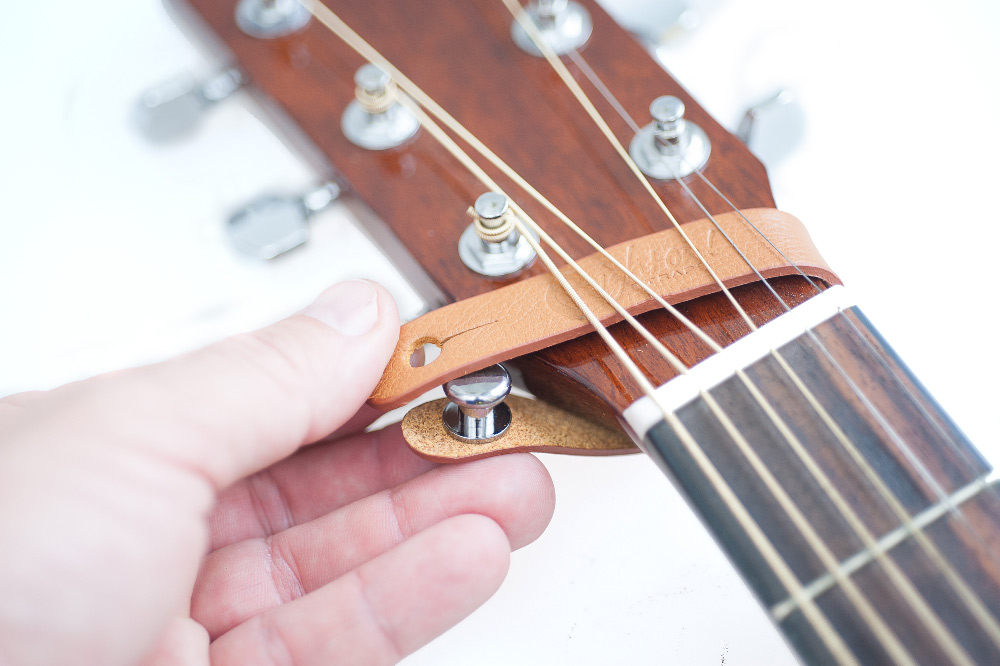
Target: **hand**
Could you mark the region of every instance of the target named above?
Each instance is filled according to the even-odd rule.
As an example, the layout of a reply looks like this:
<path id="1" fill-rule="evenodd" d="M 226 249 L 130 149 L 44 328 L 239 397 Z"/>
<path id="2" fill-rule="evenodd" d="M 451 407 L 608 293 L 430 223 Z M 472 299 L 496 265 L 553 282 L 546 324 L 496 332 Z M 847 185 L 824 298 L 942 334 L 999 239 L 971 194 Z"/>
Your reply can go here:
<path id="1" fill-rule="evenodd" d="M 547 525 L 554 503 L 551 479 L 533 456 L 515 455 L 452 466 L 435 466 L 410 453 L 396 427 L 369 434 L 357 434 L 375 414 L 362 405 L 379 378 L 398 336 L 398 316 L 387 292 L 366 282 L 352 281 L 333 286 L 303 312 L 263 330 L 234 337 L 200 351 L 161 364 L 105 375 L 50 391 L 14 395 L 0 401 L 0 661 L 15 666 L 42 664 L 135 665 L 393 663 L 447 629 L 492 595 L 506 574 L 510 550 L 532 542 Z"/>

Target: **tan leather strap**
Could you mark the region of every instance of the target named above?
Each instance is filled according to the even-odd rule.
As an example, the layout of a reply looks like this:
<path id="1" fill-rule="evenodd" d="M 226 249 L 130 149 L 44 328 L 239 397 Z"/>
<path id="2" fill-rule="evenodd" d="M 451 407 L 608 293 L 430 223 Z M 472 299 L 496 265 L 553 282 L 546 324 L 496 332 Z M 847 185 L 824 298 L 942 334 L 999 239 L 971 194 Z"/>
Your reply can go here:
<path id="1" fill-rule="evenodd" d="M 384 410 L 398 407 L 446 381 L 500 361 L 536 351 L 591 332 L 590 325 L 551 275 L 535 276 L 500 289 L 442 307 L 403 325 L 397 347 L 381 380 L 369 401 Z M 820 256 L 800 221 L 792 216 L 772 209 L 751 209 L 743 213 L 795 266 L 791 266 L 736 212 L 715 216 L 719 225 L 764 277 L 796 274 L 798 269 L 829 284 L 841 283 Z M 607 248 L 609 252 L 672 304 L 685 301 L 720 290 L 675 229 L 670 229 Z M 684 230 L 727 287 L 756 281 L 756 275 L 708 219 L 685 224 Z M 658 304 L 604 257 L 596 253 L 578 263 L 632 314 L 648 311 Z M 606 326 L 622 319 L 571 268 L 563 267 L 565 275 Z M 410 358 L 425 342 L 440 346 L 440 356 L 422 367 L 411 367 Z"/>
<path id="2" fill-rule="evenodd" d="M 583 455 L 613 455 L 635 453 L 639 450 L 622 430 L 602 426 L 543 402 L 518 396 L 508 396 L 506 403 L 513 413 L 509 430 L 497 439 L 483 443 L 464 442 L 452 437 L 445 428 L 441 416 L 448 399 L 443 398 L 416 406 L 405 415 L 402 422 L 403 435 L 410 448 L 423 457 L 437 462 L 455 462 L 517 452 L 535 452 Z"/>

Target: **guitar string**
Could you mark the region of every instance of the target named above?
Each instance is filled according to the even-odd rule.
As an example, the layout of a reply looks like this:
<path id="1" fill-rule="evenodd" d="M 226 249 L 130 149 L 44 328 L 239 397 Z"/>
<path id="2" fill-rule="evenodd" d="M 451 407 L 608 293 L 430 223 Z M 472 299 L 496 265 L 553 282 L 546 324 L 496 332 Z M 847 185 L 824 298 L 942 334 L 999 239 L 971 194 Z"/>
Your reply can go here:
<path id="1" fill-rule="evenodd" d="M 741 436 L 729 420 L 725 416 L 711 397 L 706 394 L 703 395 L 707 403 L 713 407 L 713 411 L 716 411 L 718 416 L 720 417 L 720 421 L 726 424 L 728 430 L 736 440 L 742 440 Z M 809 540 L 813 541 L 814 545 L 825 548 L 825 544 L 817 540 L 816 534 L 810 534 L 810 530 L 805 530 L 806 537 L 813 537 Z M 858 608 L 863 614 L 872 615 L 872 609 L 868 608 Z M 803 517 L 800 517 L 797 522 L 802 526 L 810 527 Z M 844 581 L 843 584 L 846 589 L 853 588 L 853 582 L 849 581 Z M 891 647 L 895 648 L 895 652 L 900 652 L 902 649 L 901 645 L 896 642 Z M 881 619 L 874 615 L 871 619 L 877 624 Z M 775 483 L 773 479 L 768 479 L 764 478 L 773 486 Z M 830 572 L 836 577 L 837 573 L 835 570 Z M 551 267 L 550 262 L 545 261 L 545 263 Z M 634 326 L 637 322 L 633 320 L 631 322 Z M 743 447 L 747 447 L 746 443 L 742 442 Z M 607 294 L 601 294 L 606 298 L 607 298 Z M 613 302 L 613 299 L 609 299 L 609 302 Z M 831 553 L 829 557 L 833 557 Z M 856 597 L 859 595 L 851 595 Z M 884 626 L 882 630 L 886 630 Z M 575 268 L 579 271 L 578 267 Z"/>
<path id="2" fill-rule="evenodd" d="M 604 297 L 607 298 L 607 294 L 603 294 Z M 549 262 L 545 262 L 548 263 L 550 266 L 551 269 L 551 263 Z M 636 322 L 629 322 L 634 324 Z M 577 266 L 577 270 L 579 270 L 578 268 Z M 709 397 L 709 398 L 711 397 L 707 396 L 705 397 Z M 732 427 L 730 424 L 730 428 Z M 710 400 L 709 400 L 710 402 L 712 401 Z M 563 257 L 566 258 L 568 257 Z M 597 285 L 592 285 L 595 286 Z M 676 366 L 676 361 L 675 364 Z"/>
<path id="3" fill-rule="evenodd" d="M 838 634 L 812 600 L 804 596 L 797 578 L 740 501 L 677 417 L 660 400 L 652 386 L 627 355 L 551 262 L 540 246 L 526 235 L 553 274 L 633 377 L 662 410 L 666 421 L 675 432 L 689 453 L 758 549 L 765 558 L 788 592 L 796 601 L 820 638 L 841 665 L 857 663 Z M 317 19 L 367 59 L 389 72 L 402 89 L 412 87 L 411 94 L 425 95 L 324 5 L 316 3 L 310 8 Z M 457 150 L 454 154 L 458 157 L 461 152 L 451 139 L 439 129 L 433 133 L 439 140 L 447 138 L 446 144 Z M 461 126 L 451 119 L 454 124 L 453 132 Z M 433 126 L 425 123 L 429 119 L 424 115 L 425 128 Z M 470 163 L 466 155 L 465 164 Z"/>
<path id="4" fill-rule="evenodd" d="M 749 460 L 754 470 L 771 490 L 803 536 L 823 562 L 829 572 L 852 601 L 860 614 L 873 628 L 897 663 L 916 666 L 916 662 L 850 577 L 845 574 L 838 560 L 791 498 L 749 444 L 739 430 L 711 394 L 702 389 L 699 394 L 730 436 Z M 682 374 L 688 372 L 684 365 L 608 294 L 546 234 L 543 238 L 579 274 L 641 334 Z M 401 98 L 403 104 L 416 114 L 422 125 L 454 156 L 490 190 L 507 195 L 471 158 L 413 103 Z M 569 282 L 559 281 L 564 288 L 620 360 L 628 359 L 625 368 L 635 378 L 642 373 L 587 307 L 585 311 L 578 294 L 571 292 Z M 526 237 L 547 267 L 554 275 L 558 270 L 541 247 L 528 234 Z M 514 209 L 530 229 L 545 233 L 523 210 Z M 652 395 L 656 389 L 647 380 L 641 383 L 645 395 Z M 973 666 L 971 660 L 963 659 L 959 648 L 956 655 L 956 662 L 968 666 Z M 519 232 L 526 234 L 527 229 L 516 221 Z M 873 549 L 876 545 L 873 537 L 868 543 Z M 955 647 L 946 645 L 947 652 Z M 880 552 L 873 550 L 877 558 Z M 917 598 L 918 607 L 922 600 Z"/>
<path id="5" fill-rule="evenodd" d="M 937 547 L 913 521 L 912 517 L 899 500 L 794 370 L 778 355 L 776 359 L 786 373 L 851 457 L 945 578 L 966 607 L 995 644 L 1000 648 L 1000 623 Z M 836 360 L 819 337 L 810 328 L 806 333 L 878 421 L 881 426 L 937 494 L 940 501 L 967 526 L 971 526 L 965 514 L 937 482 L 901 436 L 892 426 Z M 795 452 L 838 507 L 839 511 L 858 533 L 870 551 L 877 552 L 876 539 L 863 524 L 840 493 L 798 440 L 786 437 Z M 638 125 L 583 57 L 574 48 L 567 55 L 591 83 L 635 132 L 640 130 Z M 683 179 L 676 178 L 687 193 L 768 289 L 786 311 L 792 310 L 724 230 Z M 906 386 L 900 386 L 895 374 L 871 343 L 843 311 L 838 312 L 875 354 L 903 390 L 907 392 L 924 415 L 957 452 L 962 453 L 952 439 Z M 713 184 L 700 170 L 689 165 L 735 212 L 819 293 L 819 287 L 797 266 Z M 898 583 L 902 573 L 891 560 L 880 558 L 883 566 L 888 565 L 887 573 Z M 740 370 L 739 375 L 751 392 L 756 392 Z M 974 530 L 966 530 L 984 546 L 982 539 Z M 911 590 L 908 596 L 916 593 L 907 580 L 905 586 Z M 769 409 L 762 400 L 757 400 L 765 410 Z M 943 626 L 937 625 L 940 634 Z M 930 608 L 925 606 L 924 615 Z"/>
<path id="6" fill-rule="evenodd" d="M 589 101 L 583 91 L 576 86 L 572 76 L 554 53 L 539 44 L 533 36 L 537 46 L 564 81 L 612 143 L 616 149 L 633 171 L 637 171 L 632 161 L 624 152 L 623 148 Z M 569 56 L 606 100 L 635 132 L 641 131 L 639 126 L 575 48 L 569 52 Z M 677 180 L 684 188 L 730 245 L 739 255 L 786 311 L 791 309 L 781 296 L 774 290 L 770 284 L 720 226 L 715 218 L 705 207 L 700 200 L 683 180 L 678 178 Z M 799 267 L 792 262 L 751 221 L 702 174 L 700 170 L 696 170 L 699 177 L 707 183 L 766 242 L 770 244 L 787 264 L 795 269 L 818 292 L 819 288 Z M 947 501 L 947 495 L 938 483 L 895 431 L 890 430 L 896 437 L 897 445 L 904 448 L 910 460 L 941 499 Z M 824 347 L 829 360 L 855 389 L 859 396 L 867 400 L 846 373 Z M 891 429 L 891 427 L 869 401 L 866 405 L 879 417 L 885 428 Z M 520 6 L 511 0 L 503 0 L 511 12 L 518 19 L 518 13 L 513 9 Z M 532 23 L 530 28 L 525 28 L 527 32 L 534 29 L 537 36 L 537 30 Z M 672 223 L 676 224 L 672 215 L 668 214 Z M 933 419 L 929 419 L 933 424 L 938 423 Z M 951 439 L 946 434 L 945 439 Z M 637 174 L 644 181 L 643 176 Z M 831 418 L 830 423 L 834 423 Z"/>
<path id="7" fill-rule="evenodd" d="M 536 251 L 549 271 L 558 279 L 561 286 L 630 374 L 640 385 L 645 395 L 653 399 L 664 415 L 665 420 L 723 501 L 782 583 L 784 587 L 840 664 L 858 663 L 811 598 L 806 599 L 798 579 L 742 503 L 681 421 L 656 395 L 655 389 L 627 353 L 604 326 L 579 294 L 569 283 L 547 255 L 542 247 L 527 233 L 528 229 L 540 230 L 539 226 L 525 212 L 519 211 L 515 224 Z M 416 113 L 421 125 L 488 188 L 506 195 L 500 187 L 442 130 L 415 103 L 403 101 L 405 105 Z M 623 309 L 616 308 L 641 333 L 645 333 L 655 346 L 663 346 Z M 614 308 L 614 299 L 595 282 L 587 281 Z M 670 352 L 663 348 L 666 355 L 680 372 L 688 370 Z M 585 279 L 590 277 L 571 260 L 571 264 Z M 548 238 L 546 242 L 559 252 L 559 247 Z M 837 577 L 837 571 L 831 571 L 833 576 Z"/>
<path id="8" fill-rule="evenodd" d="M 797 375 L 788 368 L 788 374 L 804 394 L 838 441 L 919 546 L 941 573 L 964 605 L 996 646 L 1000 647 L 1000 622 L 937 546 L 915 522 L 913 517 L 879 474 Z M 938 482 L 899 433 L 889 422 L 852 378 L 848 375 L 816 333 L 810 329 L 806 331 L 811 340 L 876 420 L 882 429 L 929 485 L 938 502 L 947 507 L 948 513 L 956 517 L 963 531 L 985 549 L 990 547 L 970 522 L 963 509 Z M 863 345 L 874 354 L 882 368 L 888 372 L 895 386 L 908 395 L 924 417 L 946 442 L 950 450 L 956 452 L 970 467 L 972 462 L 967 454 L 929 411 L 925 405 L 900 378 L 884 357 L 843 310 L 838 310 L 839 317 L 849 325 Z M 819 287 L 758 229 L 753 223 L 740 213 L 741 217 L 790 265 L 818 291 Z M 697 174 L 717 192 L 715 186 L 697 169 Z M 786 310 L 790 310 L 786 302 L 775 294 Z M 767 279 L 760 275 L 761 282 L 767 283 Z"/>
<path id="9" fill-rule="evenodd" d="M 1000 647 L 1000 623 L 980 598 L 923 530 L 915 524 L 912 516 L 883 479 L 795 371 L 778 354 L 777 359 L 782 368 L 853 461 L 943 576 L 959 598 L 996 646 Z M 984 547 L 986 543 L 969 521 L 964 511 L 937 482 L 899 432 L 894 428 L 837 361 L 821 339 L 812 329 L 807 329 L 807 335 L 835 369 L 894 443 L 930 485 L 939 502 L 947 507 L 949 513 L 957 517 L 967 533 Z M 796 447 L 796 453 L 810 469 L 813 475 L 838 505 L 838 509 L 853 525 L 856 518 L 846 514 L 853 512 L 841 495 L 807 452 Z M 894 383 L 908 393 L 929 422 L 937 426 L 954 451 L 960 452 L 956 445 L 914 395 L 904 386 L 899 385 L 892 370 L 881 356 L 877 355 L 883 366 L 894 378 Z M 843 310 L 838 310 L 839 316 L 846 321 L 873 352 L 877 352 Z M 869 550 L 874 536 L 865 530 L 862 535 Z M 791 311 L 786 302 L 771 289 L 786 311 Z M 766 279 L 745 259 L 763 283 L 768 284 Z M 756 226 L 749 223 L 762 238 L 767 238 Z M 697 200 L 686 184 L 684 189 Z"/>
<path id="10" fill-rule="evenodd" d="M 848 325 L 867 350 L 873 354 L 881 366 L 892 377 L 894 385 L 909 396 L 914 404 L 934 430 L 945 440 L 949 449 L 958 455 L 970 468 L 975 466 L 975 462 L 967 450 L 963 449 L 952 433 L 947 432 L 943 425 L 929 410 L 925 403 L 904 378 L 900 376 L 900 371 L 890 366 L 883 353 L 879 351 L 871 340 L 862 332 L 851 318 L 842 310 L 838 310 L 838 314 Z M 748 224 L 751 229 L 762 239 L 818 293 L 822 292 L 814 281 L 793 262 L 750 220 L 697 168 L 692 171 Z M 902 449 L 908 460 L 917 470 L 939 500 L 949 504 L 964 524 L 968 525 L 968 521 L 962 512 L 950 501 L 950 497 L 925 466 L 908 447 Z M 849 384 L 853 393 L 865 400 L 867 409 L 874 414 L 877 410 L 863 394 L 862 390 L 842 371 L 842 376 Z M 771 289 L 772 292 L 785 309 L 790 309 L 785 301 Z M 837 364 L 824 346 L 823 350 L 831 363 Z M 982 543 L 981 537 L 973 531 L 972 534 Z M 822 341 L 815 339 L 816 344 L 822 346 Z M 761 277 L 764 284 L 769 286 L 766 279 Z M 887 424 L 882 428 L 892 427 Z"/>
<path id="11" fill-rule="evenodd" d="M 757 327 L 688 236 L 676 218 L 629 155 L 582 89 L 559 58 L 542 38 L 533 21 L 523 15 L 523 9 L 517 0 L 501 0 L 514 18 L 521 25 L 545 58 L 554 69 L 595 124 L 640 183 L 708 272 L 752 332 L 756 331 Z"/>
<path id="12" fill-rule="evenodd" d="M 778 430 L 870 552 L 874 554 L 893 583 L 910 603 L 918 617 L 954 662 L 972 666 L 972 660 L 954 636 L 895 563 L 881 551 L 875 538 L 773 407 L 743 371 L 739 369 L 736 374 Z M 544 41 L 533 21 L 515 0 L 502 0 L 508 9 L 594 121 L 637 176 L 647 183 L 603 119 L 558 57 Z M 740 448 L 790 517 L 804 535 L 813 530 L 780 485 L 760 462 L 756 454 L 749 445 L 734 438 Z M 833 421 L 778 351 L 771 349 L 770 353 L 793 380 L 797 387 L 833 426 Z M 685 188 L 732 246 L 759 277 L 764 278 L 685 184 Z M 880 634 L 905 660 L 910 658 L 890 630 Z M 809 538 L 817 554 L 828 564 L 832 555 L 821 541 Z M 867 605 L 867 600 L 849 587 L 844 588 L 860 611 Z M 602 81 L 597 87 L 601 93 L 614 98 Z M 592 83 L 601 81 L 587 65 Z M 611 105 L 627 116 L 619 102 Z M 673 216 L 668 214 L 672 223 L 676 224 Z M 583 60 L 577 53 L 577 62 Z M 811 529 L 803 529 L 803 523 Z"/>

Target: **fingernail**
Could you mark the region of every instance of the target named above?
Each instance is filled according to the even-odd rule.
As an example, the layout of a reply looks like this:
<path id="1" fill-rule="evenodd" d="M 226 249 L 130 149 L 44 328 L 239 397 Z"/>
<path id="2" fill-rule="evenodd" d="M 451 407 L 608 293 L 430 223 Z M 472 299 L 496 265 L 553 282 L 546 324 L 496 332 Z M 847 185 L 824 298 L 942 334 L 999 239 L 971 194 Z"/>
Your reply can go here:
<path id="1" fill-rule="evenodd" d="M 324 323 L 346 336 L 360 336 L 372 330 L 378 321 L 379 313 L 377 291 L 369 282 L 362 280 L 350 280 L 334 285 L 322 293 L 303 313 Z"/>

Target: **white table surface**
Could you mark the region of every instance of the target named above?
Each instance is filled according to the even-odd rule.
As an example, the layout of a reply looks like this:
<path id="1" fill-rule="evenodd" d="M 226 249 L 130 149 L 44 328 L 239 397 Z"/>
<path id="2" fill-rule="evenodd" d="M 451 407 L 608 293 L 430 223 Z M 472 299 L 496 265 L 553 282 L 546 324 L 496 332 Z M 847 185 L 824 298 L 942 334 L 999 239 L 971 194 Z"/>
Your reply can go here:
<path id="1" fill-rule="evenodd" d="M 53 1 L 11 5 L 0 25 L 0 194 L 0 394 L 51 386 L 108 369 L 155 360 L 238 330 L 264 324 L 300 307 L 327 284 L 347 276 L 368 276 L 389 284 L 407 317 L 419 312 L 421 302 L 338 206 L 319 217 L 310 246 L 268 265 L 241 258 L 227 247 L 221 225 L 226 213 L 263 191 L 295 192 L 316 178 L 272 136 L 246 98 L 215 110 L 194 138 L 171 146 L 150 146 L 131 130 L 129 107 L 142 89 L 182 71 L 203 72 L 213 69 L 154 0 Z M 1000 154 L 1000 5 L 992 0 L 812 3 L 790 0 L 705 0 L 703 23 L 691 36 L 660 50 L 669 68 L 722 122 L 734 128 L 743 107 L 782 84 L 798 92 L 808 123 L 800 149 L 770 170 L 778 205 L 805 220 L 817 244 L 876 324 L 976 443 L 997 460 L 995 378 L 1000 370 L 993 285 L 998 262 Z M 795 663 L 744 587 L 664 477 L 644 458 L 592 459 L 544 456 L 557 486 L 558 506 L 551 526 L 537 543 L 514 555 L 509 578 L 498 594 L 472 617 L 407 660 L 407 664 L 675 664 L 778 665 Z"/>

